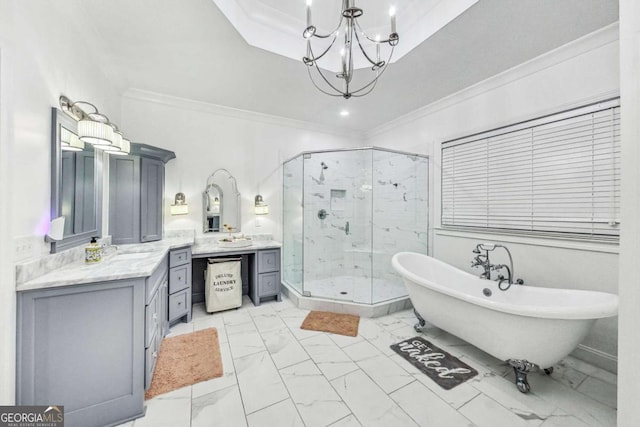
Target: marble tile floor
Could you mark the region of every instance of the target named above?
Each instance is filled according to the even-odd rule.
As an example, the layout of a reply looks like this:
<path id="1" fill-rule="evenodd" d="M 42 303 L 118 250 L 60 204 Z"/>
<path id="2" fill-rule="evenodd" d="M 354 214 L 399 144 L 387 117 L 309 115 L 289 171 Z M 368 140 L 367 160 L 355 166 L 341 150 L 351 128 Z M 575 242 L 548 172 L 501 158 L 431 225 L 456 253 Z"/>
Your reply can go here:
<path id="1" fill-rule="evenodd" d="M 240 309 L 207 315 L 202 304 L 195 305 L 192 323 L 174 325 L 169 337 L 210 327 L 218 328 L 224 371 L 224 376 L 158 396 L 146 402 L 146 417 L 121 425 L 128 427 L 195 427 L 206 426 L 225 427 L 321 426 L 344 427 L 358 426 L 509 427 L 543 427 L 616 426 L 616 376 L 571 357 L 558 363 L 552 376 L 535 373 L 528 375 L 532 390 L 526 396 L 515 388 L 512 370 L 509 366 L 450 334 L 433 327 L 426 327 L 422 333 L 426 338 L 477 369 L 478 376 L 447 392 L 389 349 L 389 345 L 417 335 L 412 326 L 415 322 L 412 311 L 408 310 L 373 319 L 361 318 L 358 337 L 349 337 L 298 329 L 308 311 L 296 308 L 286 297 L 282 302 L 266 302 L 256 308 L 246 296 Z"/>

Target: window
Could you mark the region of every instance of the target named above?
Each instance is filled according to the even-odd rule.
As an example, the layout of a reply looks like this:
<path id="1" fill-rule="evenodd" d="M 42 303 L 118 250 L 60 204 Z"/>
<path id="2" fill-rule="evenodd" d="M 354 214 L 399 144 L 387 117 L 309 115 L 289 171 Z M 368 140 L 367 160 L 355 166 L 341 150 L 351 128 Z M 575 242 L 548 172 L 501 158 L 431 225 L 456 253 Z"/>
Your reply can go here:
<path id="1" fill-rule="evenodd" d="M 576 234 L 580 236 L 614 238 L 619 236 L 620 169 L 620 101 L 616 99 L 447 142 L 442 144 L 442 226 L 449 226 L 532 232 Z"/>

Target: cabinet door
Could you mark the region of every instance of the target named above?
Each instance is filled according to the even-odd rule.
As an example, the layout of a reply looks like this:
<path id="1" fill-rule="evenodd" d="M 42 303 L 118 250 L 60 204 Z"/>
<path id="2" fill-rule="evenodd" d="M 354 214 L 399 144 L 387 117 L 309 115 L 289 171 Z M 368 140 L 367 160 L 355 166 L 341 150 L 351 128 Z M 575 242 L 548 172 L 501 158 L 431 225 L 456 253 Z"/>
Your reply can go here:
<path id="1" fill-rule="evenodd" d="M 279 272 L 273 272 L 271 273 L 264 273 L 258 275 L 258 287 L 259 297 L 269 296 L 278 294 L 280 291 Z"/>
<path id="2" fill-rule="evenodd" d="M 258 272 L 260 273 L 271 272 L 280 270 L 280 252 L 279 248 L 274 250 L 262 250 L 258 252 Z"/>
<path id="3" fill-rule="evenodd" d="M 161 336 L 163 337 L 167 335 L 169 331 L 168 308 L 168 299 L 169 295 L 168 290 L 168 280 L 166 277 L 161 286 L 160 290 L 161 302 L 162 300 L 161 309 L 161 318 L 162 332 Z"/>
<path id="4" fill-rule="evenodd" d="M 17 330 L 17 371 L 16 404 L 21 405 L 46 405 L 50 402 L 61 402 L 65 407 L 65 425 L 72 426 L 95 427 L 118 424 L 144 414 L 144 286 L 140 278 L 114 281 L 18 293 Z"/>
<path id="5" fill-rule="evenodd" d="M 112 244 L 140 243 L 140 158 L 135 156 L 111 156 L 110 160 L 109 193 L 109 233 L 112 237 Z"/>
<path id="6" fill-rule="evenodd" d="M 141 242 L 153 241 L 162 239 L 163 219 L 164 170 L 164 165 L 162 161 L 142 157 L 141 162 L 141 199 L 140 203 L 141 209 L 140 225 L 141 235 Z"/>

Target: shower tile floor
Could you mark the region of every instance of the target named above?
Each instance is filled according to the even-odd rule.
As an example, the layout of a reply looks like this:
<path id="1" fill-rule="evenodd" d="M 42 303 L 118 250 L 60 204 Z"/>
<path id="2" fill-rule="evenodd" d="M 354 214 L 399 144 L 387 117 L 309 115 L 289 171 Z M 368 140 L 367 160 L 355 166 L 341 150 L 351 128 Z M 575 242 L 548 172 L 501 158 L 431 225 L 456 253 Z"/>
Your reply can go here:
<path id="1" fill-rule="evenodd" d="M 389 345 L 417 335 L 412 326 L 416 321 L 411 310 L 407 310 L 375 319 L 361 318 L 358 337 L 349 337 L 299 329 L 308 311 L 296 308 L 286 297 L 282 302 L 267 302 L 256 308 L 245 296 L 242 308 L 210 315 L 206 313 L 202 304 L 194 306 L 193 322 L 174 325 L 169 337 L 211 327 L 218 328 L 224 371 L 224 376 L 158 396 L 146 402 L 146 416 L 122 425 L 129 427 L 192 427 L 209 426 L 224 427 L 323 426 L 346 427 L 356 426 L 511 427 L 525 426 L 544 427 L 616 426 L 616 376 L 571 357 L 559 362 L 552 377 L 533 372 L 528 378 L 533 390 L 525 395 L 516 390 L 512 370 L 509 366 L 448 333 L 433 327 L 423 329 L 422 336 L 479 370 L 478 376 L 448 391 L 442 389 L 390 349 Z"/>

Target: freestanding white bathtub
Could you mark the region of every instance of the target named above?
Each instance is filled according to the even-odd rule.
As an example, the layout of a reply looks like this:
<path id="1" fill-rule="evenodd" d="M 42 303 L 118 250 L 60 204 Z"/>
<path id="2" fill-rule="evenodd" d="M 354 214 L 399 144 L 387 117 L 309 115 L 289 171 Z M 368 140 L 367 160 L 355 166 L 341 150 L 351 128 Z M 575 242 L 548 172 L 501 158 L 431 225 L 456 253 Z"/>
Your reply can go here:
<path id="1" fill-rule="evenodd" d="M 529 391 L 526 374 L 537 367 L 550 373 L 554 364 L 569 354 L 586 336 L 596 319 L 617 315 L 618 297 L 612 294 L 592 291 L 546 288 L 518 285 L 513 285 L 506 291 L 499 290 L 496 282 L 479 278 L 427 255 L 409 252 L 399 252 L 392 257 L 392 266 L 403 277 L 411 301 L 422 324 L 425 319 L 432 324 L 457 336 L 499 359 L 509 362 L 516 372 L 516 384 L 521 392 Z"/>

